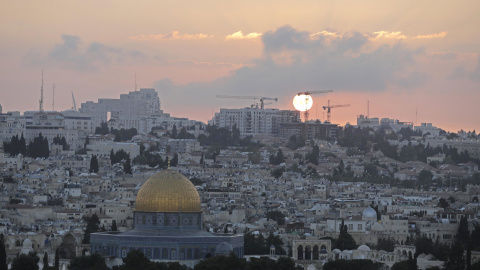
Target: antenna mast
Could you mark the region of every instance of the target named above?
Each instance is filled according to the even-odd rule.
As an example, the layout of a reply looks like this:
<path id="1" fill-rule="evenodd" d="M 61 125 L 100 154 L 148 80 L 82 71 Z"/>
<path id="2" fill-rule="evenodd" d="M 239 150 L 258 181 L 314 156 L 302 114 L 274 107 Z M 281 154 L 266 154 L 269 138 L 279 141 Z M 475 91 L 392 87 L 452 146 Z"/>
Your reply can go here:
<path id="1" fill-rule="evenodd" d="M 39 111 L 42 112 L 43 112 L 43 68 L 42 71 L 42 77 L 41 92 L 41 96 L 39 102 Z"/>
<path id="2" fill-rule="evenodd" d="M 53 91 L 52 106 L 52 110 L 55 111 L 55 101 L 54 103 L 55 99 L 54 101 L 55 97 L 55 83 L 53 83 L 52 86 Z"/>
<path id="3" fill-rule="evenodd" d="M 135 73 L 135 93 L 137 90 L 137 84 L 136 75 L 136 71 Z"/>

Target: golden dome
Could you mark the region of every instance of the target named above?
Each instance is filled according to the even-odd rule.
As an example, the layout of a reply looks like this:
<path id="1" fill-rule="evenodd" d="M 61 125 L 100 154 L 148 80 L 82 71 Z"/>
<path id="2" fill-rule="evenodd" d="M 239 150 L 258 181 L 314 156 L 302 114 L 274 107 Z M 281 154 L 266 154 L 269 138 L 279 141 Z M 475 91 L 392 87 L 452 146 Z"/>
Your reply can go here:
<path id="1" fill-rule="evenodd" d="M 201 212 L 201 204 L 198 192 L 194 185 L 183 175 L 170 169 L 167 169 L 152 176 L 145 182 L 137 194 L 136 205 L 136 211 L 149 212 Z"/>

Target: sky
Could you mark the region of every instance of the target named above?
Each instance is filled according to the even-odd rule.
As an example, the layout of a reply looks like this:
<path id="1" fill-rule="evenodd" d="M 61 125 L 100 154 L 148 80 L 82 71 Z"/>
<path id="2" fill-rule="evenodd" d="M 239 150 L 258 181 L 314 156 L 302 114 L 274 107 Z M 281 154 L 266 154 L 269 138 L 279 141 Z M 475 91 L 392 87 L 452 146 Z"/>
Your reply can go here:
<path id="1" fill-rule="evenodd" d="M 277 98 L 265 107 L 294 110 L 292 100 L 298 92 L 332 89 L 331 93 L 312 95 L 314 103 L 308 118 L 325 120 L 326 114 L 322 107 L 330 100 L 331 104 L 347 104 L 351 106 L 332 109 L 332 122 L 342 125 L 347 123 L 356 124 L 357 115 L 369 113 L 370 117 L 391 118 L 406 122 L 429 123 L 448 131 L 473 130 L 480 131 L 480 33 L 480 1 L 419 0 L 363 0 L 300 0 L 294 1 L 262 0 L 227 1 L 215 0 L 192 1 L 70 0 L 4 0 L 0 14 L 0 103 L 4 112 L 38 110 L 43 69 L 45 110 L 65 110 L 73 107 L 72 91 L 78 108 L 84 101 L 95 101 L 99 98 L 119 98 L 120 94 L 141 88 L 155 88 L 159 93 L 162 111 L 173 115 L 207 122 L 221 108 L 244 108 L 259 100 L 215 98 L 217 95 L 250 96 Z"/>

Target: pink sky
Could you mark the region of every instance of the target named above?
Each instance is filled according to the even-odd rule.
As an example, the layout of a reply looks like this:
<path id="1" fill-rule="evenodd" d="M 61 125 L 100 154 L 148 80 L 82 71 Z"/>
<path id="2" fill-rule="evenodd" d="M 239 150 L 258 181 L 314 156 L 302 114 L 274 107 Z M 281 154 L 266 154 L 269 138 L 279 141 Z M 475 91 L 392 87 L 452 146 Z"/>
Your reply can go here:
<path id="1" fill-rule="evenodd" d="M 334 89 L 333 93 L 315 96 L 310 118 L 324 119 L 322 107 L 330 100 L 334 104 L 348 104 L 352 106 L 332 110 L 333 123 L 355 123 L 357 114 L 367 114 L 367 101 L 370 101 L 370 116 L 394 118 L 404 121 L 430 122 L 439 127 L 451 131 L 480 129 L 480 115 L 477 110 L 480 99 L 480 38 L 478 34 L 480 2 L 476 1 L 397 0 L 389 1 L 365 0 L 313 1 L 309 0 L 289 1 L 222 1 L 218 0 L 192 1 L 62 1 L 19 1 L 6 1 L 0 11 L 2 22 L 0 29 L 0 103 L 5 111 L 38 109 L 42 67 L 44 71 L 45 110 L 52 110 L 52 84 L 56 83 L 55 110 L 72 108 L 71 91 L 75 94 L 78 108 L 81 102 L 102 98 L 118 98 L 120 94 L 134 90 L 135 71 L 139 88 L 157 88 L 164 112 L 206 122 L 221 108 L 237 108 L 249 106 L 251 100 L 217 99 L 218 94 L 276 97 L 280 101 L 268 106 L 283 109 L 293 109 L 292 100 L 296 93 L 307 90 Z"/>

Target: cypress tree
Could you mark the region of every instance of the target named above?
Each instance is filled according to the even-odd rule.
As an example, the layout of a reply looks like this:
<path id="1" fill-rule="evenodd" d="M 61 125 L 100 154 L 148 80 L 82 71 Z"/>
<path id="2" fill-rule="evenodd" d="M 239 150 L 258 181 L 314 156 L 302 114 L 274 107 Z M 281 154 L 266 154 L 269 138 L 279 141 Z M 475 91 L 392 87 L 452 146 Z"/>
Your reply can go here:
<path id="1" fill-rule="evenodd" d="M 59 254 L 59 249 L 58 246 L 55 252 L 55 257 L 54 268 L 57 270 L 59 270 L 59 259 L 60 261 Z"/>
<path id="2" fill-rule="evenodd" d="M 0 234 L 0 270 L 7 270 L 8 268 L 7 264 L 7 260 L 5 244 L 5 239 L 3 234 Z"/>
<path id="3" fill-rule="evenodd" d="M 98 160 L 96 156 L 97 155 L 92 155 L 92 157 L 90 163 L 90 167 L 89 172 L 92 173 L 92 172 L 97 173 L 99 171 L 99 167 Z"/>
<path id="4" fill-rule="evenodd" d="M 131 163 L 130 156 L 128 155 L 123 165 L 123 169 L 126 174 L 132 174 L 131 165 Z"/>
<path id="5" fill-rule="evenodd" d="M 48 256 L 47 252 L 44 253 L 43 262 L 43 270 L 45 270 L 49 268 L 48 257 Z"/>

